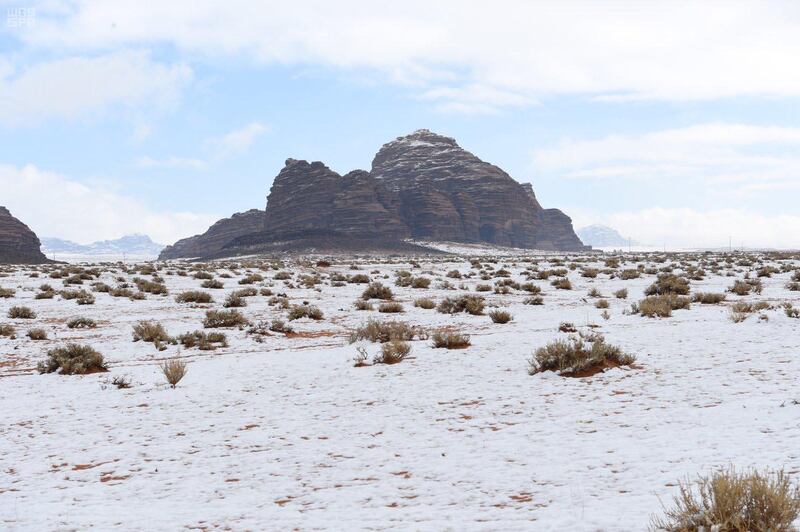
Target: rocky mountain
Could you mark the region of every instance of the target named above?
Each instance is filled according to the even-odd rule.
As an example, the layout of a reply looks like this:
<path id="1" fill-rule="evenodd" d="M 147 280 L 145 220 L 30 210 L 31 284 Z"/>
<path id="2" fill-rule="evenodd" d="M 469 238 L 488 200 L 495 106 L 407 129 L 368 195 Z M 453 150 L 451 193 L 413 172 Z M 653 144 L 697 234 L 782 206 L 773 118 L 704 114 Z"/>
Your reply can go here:
<path id="1" fill-rule="evenodd" d="M 406 239 L 428 241 L 480 242 L 514 247 L 549 250 L 580 250 L 586 248 L 573 230 L 570 218 L 557 209 L 542 209 L 530 184 L 520 184 L 498 167 L 482 160 L 459 146 L 454 139 L 422 129 L 383 145 L 373 160 L 370 171 L 354 170 L 342 176 L 320 162 L 289 159 L 274 180 L 260 227 L 257 211 L 249 211 L 253 217 L 224 219 L 225 232 L 213 227 L 205 234 L 182 241 L 162 253 L 161 258 L 198 257 L 286 249 L 314 248 L 337 249 L 401 248 Z"/>
<path id="2" fill-rule="evenodd" d="M 636 245 L 637 243 L 622 236 L 619 232 L 612 228 L 604 225 L 596 224 L 584 227 L 576 232 L 583 242 L 594 247 L 626 247 L 630 245 Z"/>
<path id="3" fill-rule="evenodd" d="M 39 238 L 29 227 L 12 215 L 6 207 L 0 206 L 0 263 L 23 264 L 38 264 L 50 262 L 41 251 Z"/>
<path id="4" fill-rule="evenodd" d="M 124 236 L 118 239 L 100 241 L 85 245 L 80 244 L 67 240 L 42 237 L 42 249 L 49 254 L 60 254 L 83 255 L 126 255 L 147 257 L 156 256 L 164 249 L 163 245 L 153 242 L 148 235 L 135 234 Z"/>
<path id="5" fill-rule="evenodd" d="M 173 245 L 165 247 L 159 256 L 159 260 L 164 260 L 180 258 L 192 258 L 212 256 L 220 252 L 224 246 L 230 243 L 239 237 L 250 234 L 257 234 L 263 231 L 265 210 L 252 209 L 242 213 L 236 213 L 231 217 L 220 220 L 213 225 L 203 234 L 180 240 Z"/>

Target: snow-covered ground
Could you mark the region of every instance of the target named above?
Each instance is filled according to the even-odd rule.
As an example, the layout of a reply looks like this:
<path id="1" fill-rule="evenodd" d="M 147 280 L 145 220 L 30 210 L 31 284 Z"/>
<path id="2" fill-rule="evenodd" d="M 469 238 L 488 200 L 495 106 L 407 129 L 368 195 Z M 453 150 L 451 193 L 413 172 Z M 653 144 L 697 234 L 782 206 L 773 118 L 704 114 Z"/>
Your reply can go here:
<path id="1" fill-rule="evenodd" d="M 215 304 L 176 304 L 175 294 L 200 288 L 200 280 L 176 274 L 182 263 L 158 266 L 170 293 L 137 301 L 96 293 L 96 304 L 83 306 L 61 299 L 33 299 L 42 282 L 62 290 L 60 279 L 31 278 L 32 268 L 8 268 L 0 286 L 17 290 L 14 298 L 0 299 L 0 322 L 14 325 L 18 338 L 0 338 L 0 530 L 317 530 L 644 530 L 676 492 L 677 481 L 727 465 L 781 468 L 800 478 L 800 320 L 787 317 L 780 305 L 784 300 L 800 306 L 800 293 L 785 288 L 799 257 L 742 265 L 714 256 L 623 256 L 619 269 L 660 267 L 700 259 L 720 261 L 717 273 L 706 263 L 704 280 L 691 281 L 692 291 L 720 292 L 759 267 L 770 264 L 786 271 L 764 278 L 762 295 L 729 296 L 721 305 L 696 305 L 660 320 L 626 312 L 656 277 L 651 273 L 627 282 L 602 271 L 594 280 L 579 275 L 585 265 L 603 270 L 605 255 L 573 255 L 556 265 L 553 256 L 480 257 L 481 264 L 509 270 L 514 281 L 527 282 L 523 271 L 580 265 L 568 273 L 574 290 L 556 290 L 547 280 L 531 280 L 543 289 L 544 306 L 522 304 L 528 293 L 512 289 L 508 295 L 482 291 L 488 305 L 509 310 L 515 319 L 506 325 L 494 324 L 487 315 L 445 314 L 412 306 L 415 297 L 452 298 L 501 279 L 482 280 L 466 258 L 418 259 L 420 264 L 337 260 L 330 268 L 299 260 L 281 269 L 295 274 L 290 281 L 272 280 L 277 270 L 228 264 L 210 267 L 226 288 L 212 291 Z M 324 311 L 323 321 L 293 320 L 294 335 L 274 333 L 259 344 L 246 330 L 225 329 L 230 345 L 212 352 L 170 346 L 160 353 L 152 344 L 132 341 L 131 327 L 140 320 L 157 319 L 174 335 L 199 329 L 206 310 L 221 307 L 226 294 L 242 288 L 237 282 L 250 270 L 267 278 L 253 286 L 287 294 L 292 305 L 307 301 Z M 614 369 L 584 379 L 547 373 L 529 376 L 527 360 L 536 348 L 567 335 L 558 331 L 560 322 L 572 322 L 580 330 L 601 332 L 609 342 L 637 356 L 637 369 Z M 415 340 L 410 358 L 397 365 L 353 366 L 357 345 L 375 355 L 380 344 L 347 342 L 348 332 L 370 318 L 400 320 L 433 329 L 444 325 L 471 334 L 473 346 L 462 350 L 433 349 L 430 341 Z M 48 350 L 70 341 L 89 344 L 105 355 L 111 371 L 83 376 L 41 375 L 34 368 Z M 352 308 L 366 285 L 331 286 L 328 277 L 332 274 L 366 274 L 390 287 L 406 312 L 392 315 Z M 286 318 L 287 311 L 270 305 L 268 296 L 257 295 L 241 311 L 252 321 Z M 177 355 L 188 361 L 188 373 L 175 390 L 166 386 L 157 361 Z M 740 324 L 729 320 L 729 306 L 736 301 L 767 301 L 773 308 L 754 313 Z M 398 269 L 433 279 L 429 290 L 394 286 Z M 106 266 L 98 280 L 115 287 L 121 278 L 151 277 Z M 97 329 L 70 330 L 64 322 L 75 315 L 96 319 Z M 11 305 L 27 305 L 38 314 L 34 320 L 5 318 Z M 609 320 L 586 294 L 593 287 L 609 298 Z M 299 287 L 297 276 L 317 272 L 323 281 L 314 288 Z M 46 329 L 51 339 L 36 342 L 24 335 L 33 326 Z M 109 379 L 130 376 L 133 387 L 118 390 Z M 460 279 L 444 277 L 452 269 L 474 276 Z M 627 301 L 612 296 L 620 287 L 630 290 Z"/>

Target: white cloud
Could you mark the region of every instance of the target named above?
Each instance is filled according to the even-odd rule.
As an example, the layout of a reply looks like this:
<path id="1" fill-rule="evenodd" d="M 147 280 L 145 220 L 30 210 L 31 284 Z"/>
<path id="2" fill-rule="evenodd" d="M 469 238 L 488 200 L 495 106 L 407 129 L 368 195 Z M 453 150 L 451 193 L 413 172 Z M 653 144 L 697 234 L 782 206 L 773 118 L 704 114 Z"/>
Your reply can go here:
<path id="1" fill-rule="evenodd" d="M 612 227 L 620 232 L 624 237 L 629 237 L 642 244 L 658 247 L 665 246 L 669 249 L 708 247 L 727 247 L 730 238 L 734 246 L 787 248 L 800 249 L 800 215 L 764 214 L 742 209 L 714 209 L 703 211 L 686 208 L 655 208 L 608 213 L 569 210 L 576 228 L 598 223 Z"/>
<path id="2" fill-rule="evenodd" d="M 221 137 L 209 140 L 208 144 L 214 149 L 216 159 L 225 159 L 229 157 L 247 152 L 256 138 L 263 133 L 267 131 L 267 127 L 262 124 L 257 122 L 253 122 L 239 129 L 232 131 Z"/>
<path id="3" fill-rule="evenodd" d="M 205 231 L 220 216 L 187 212 L 156 212 L 134 199 L 114 191 L 105 190 L 98 186 L 88 186 L 55 173 L 42 170 L 32 165 L 21 167 L 0 164 L 0 188 L 3 192 L 1 202 L 16 216 L 31 227 L 40 237 L 49 236 L 64 238 L 81 243 L 117 238 L 126 234 L 139 233 L 147 234 L 157 242 L 170 244 L 178 239 Z"/>
<path id="4" fill-rule="evenodd" d="M 73 57 L 38 63 L 18 72 L 6 62 L 6 68 L 0 68 L 0 124 L 12 126 L 33 125 L 52 117 L 71 119 L 104 112 L 116 108 L 130 108 L 136 106 L 164 107 L 172 104 L 179 98 L 181 90 L 192 78 L 192 70 L 184 65 L 165 65 L 151 61 L 147 53 L 134 51 L 121 51 L 95 57 Z"/>
<path id="5" fill-rule="evenodd" d="M 141 168 L 156 168 L 177 169 L 200 170 L 204 170 L 208 169 L 209 165 L 206 161 L 193 158 L 170 157 L 159 160 L 144 156 L 137 159 L 136 165 Z"/>
<path id="6" fill-rule="evenodd" d="M 793 188 L 800 184 L 800 156 L 796 155 L 800 146 L 800 128 L 758 126 L 738 124 L 712 123 L 635 135 L 611 135 L 597 140 L 565 140 L 553 147 L 536 150 L 533 155 L 536 168 L 540 171 L 568 178 L 599 179 L 625 178 L 640 181 L 656 180 L 689 181 L 696 187 L 701 186 L 713 187 L 733 194 L 783 188 Z"/>
<path id="7" fill-rule="evenodd" d="M 605 99 L 697 100 L 739 96 L 800 96 L 800 69 L 793 68 L 800 53 L 800 5 L 790 2 L 729 1 L 725 2 L 530 2 L 526 0 L 506 0 L 488 7 L 485 2 L 456 0 L 365 3 L 359 0 L 286 2 L 179 0 L 160 2 L 86 0 L 72 5 L 69 14 L 49 17 L 46 6 L 37 11 L 37 25 L 20 36 L 32 45 L 76 49 L 103 49 L 153 43 L 172 43 L 180 49 L 214 58 L 246 56 L 265 63 L 317 64 L 349 70 L 363 68 L 382 72 L 388 80 L 437 88 L 447 78 L 445 89 L 454 90 L 451 110 L 482 111 L 494 109 L 497 92 L 532 100 L 555 94 L 582 94 Z M 464 101 L 459 92 L 477 84 L 487 89 L 476 101 Z M 517 105 L 516 97 L 501 105 Z"/>

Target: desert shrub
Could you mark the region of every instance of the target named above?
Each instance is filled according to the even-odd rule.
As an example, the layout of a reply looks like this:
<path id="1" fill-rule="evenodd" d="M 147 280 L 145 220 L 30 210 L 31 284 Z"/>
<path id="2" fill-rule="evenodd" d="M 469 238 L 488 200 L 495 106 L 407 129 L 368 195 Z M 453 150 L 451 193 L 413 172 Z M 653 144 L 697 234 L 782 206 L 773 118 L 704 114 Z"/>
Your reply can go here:
<path id="1" fill-rule="evenodd" d="M 291 321 L 306 317 L 315 320 L 323 320 L 323 313 L 318 307 L 311 305 L 296 305 L 291 307 L 288 313 L 288 319 Z"/>
<path id="2" fill-rule="evenodd" d="M 763 473 L 753 470 L 740 472 L 731 467 L 726 470 L 717 471 L 708 476 L 701 476 L 693 482 L 688 479 L 679 483 L 679 494 L 674 498 L 672 508 L 665 509 L 664 518 L 653 518 L 652 530 L 670 532 L 691 532 L 698 531 L 732 532 L 759 531 L 768 532 L 791 531 L 793 522 L 800 516 L 800 487 L 783 471 L 767 471 Z"/>
<path id="3" fill-rule="evenodd" d="M 95 320 L 89 318 L 83 317 L 74 317 L 67 321 L 67 326 L 69 329 L 73 329 L 96 328 L 97 326 Z"/>
<path id="4" fill-rule="evenodd" d="M 0 288 L 0 298 L 13 298 L 15 295 L 15 291 L 14 289 L 6 288 Z"/>
<path id="5" fill-rule="evenodd" d="M 786 301 L 783 305 L 784 312 L 787 317 L 792 318 L 800 318 L 800 309 L 794 308 L 792 304 Z"/>
<path id="6" fill-rule="evenodd" d="M 421 327 L 411 326 L 405 322 L 389 321 L 381 321 L 370 319 L 364 324 L 352 331 L 349 337 L 349 342 L 353 343 L 359 340 L 366 340 L 383 343 L 393 340 L 399 340 L 408 341 L 412 340 L 416 337 L 422 339 L 427 338 L 427 334 Z"/>
<path id="7" fill-rule="evenodd" d="M 737 295 L 743 296 L 752 292 L 758 294 L 762 293 L 763 286 L 760 280 L 756 279 L 748 279 L 746 280 L 735 280 L 733 285 L 727 289 L 728 291 Z"/>
<path id="8" fill-rule="evenodd" d="M 48 299 L 53 299 L 56 293 L 54 290 L 50 289 L 51 290 L 42 291 L 38 292 L 35 296 L 35 299 L 39 300 Z"/>
<path id="9" fill-rule="evenodd" d="M 562 277 L 564 278 L 559 278 L 552 281 L 551 285 L 558 289 L 567 290 L 571 290 L 572 286 L 571 281 L 566 277 Z"/>
<path id="10" fill-rule="evenodd" d="M 54 348 L 48 352 L 48 357 L 45 361 L 38 363 L 37 368 L 40 373 L 52 373 L 57 371 L 61 374 L 65 375 L 94 373 L 107 371 L 107 367 L 101 354 L 89 346 L 70 343 L 63 347 Z"/>
<path id="11" fill-rule="evenodd" d="M 132 336 L 134 342 L 143 341 L 149 343 L 153 343 L 156 348 L 160 351 L 165 350 L 167 343 L 175 343 L 174 339 L 170 337 L 165 328 L 159 323 L 151 321 L 141 321 L 133 326 Z"/>
<path id="12" fill-rule="evenodd" d="M 411 287 L 415 289 L 427 289 L 431 283 L 431 279 L 426 277 L 414 277 L 411 283 Z"/>
<path id="13" fill-rule="evenodd" d="M 159 366 L 165 378 L 173 390 L 187 372 L 187 363 L 177 358 L 171 358 L 173 359 L 164 360 Z"/>
<path id="14" fill-rule="evenodd" d="M 690 288 L 688 279 L 669 273 L 659 274 L 656 281 L 645 290 L 645 295 L 649 296 L 670 294 L 685 295 L 689 293 Z"/>
<path id="15" fill-rule="evenodd" d="M 218 280 L 214 279 L 209 279 L 200 284 L 202 288 L 211 289 L 220 289 L 224 288 L 224 283 Z"/>
<path id="16" fill-rule="evenodd" d="M 638 269 L 626 269 L 619 272 L 619 278 L 623 280 L 630 280 L 634 279 L 639 278 L 641 274 Z"/>
<path id="17" fill-rule="evenodd" d="M 614 292 L 614 296 L 619 299 L 627 299 L 628 295 L 628 291 L 625 287 Z"/>
<path id="18" fill-rule="evenodd" d="M 601 336 L 588 344 L 578 337 L 572 337 L 568 341 L 558 340 L 536 350 L 529 362 L 529 374 L 533 375 L 545 371 L 552 371 L 564 376 L 573 376 L 577 377 L 589 375 L 610 367 L 629 366 L 635 362 L 635 357 L 626 354 L 618 347 L 607 344 Z"/>
<path id="19" fill-rule="evenodd" d="M 429 298 L 419 298 L 414 301 L 414 306 L 420 308 L 429 310 L 435 308 L 436 306 L 435 302 Z"/>
<path id="20" fill-rule="evenodd" d="M 235 291 L 232 293 L 241 298 L 253 297 L 258 296 L 259 292 L 256 288 L 252 287 L 247 287 Z"/>
<path id="21" fill-rule="evenodd" d="M 492 290 L 491 286 L 487 284 L 480 284 L 475 287 L 477 292 L 487 292 Z"/>
<path id="22" fill-rule="evenodd" d="M 201 350 L 214 350 L 219 347 L 228 347 L 227 338 L 224 333 L 214 332 L 195 331 L 180 335 L 177 340 L 181 345 L 187 348 L 197 347 Z"/>
<path id="23" fill-rule="evenodd" d="M 124 376 L 114 376 L 111 381 L 111 385 L 115 386 L 118 389 L 127 389 L 131 387 L 131 383 L 130 379 Z"/>
<path id="24" fill-rule="evenodd" d="M 32 340 L 37 341 L 47 340 L 47 333 L 44 329 L 40 328 L 33 328 L 35 329 L 30 329 L 27 333 L 28 338 Z"/>
<path id="25" fill-rule="evenodd" d="M 383 302 L 378 307 L 378 311 L 381 313 L 401 313 L 405 311 L 402 304 L 398 302 Z"/>
<path id="26" fill-rule="evenodd" d="M 597 269 L 593 268 L 584 268 L 581 272 L 581 276 L 587 278 L 596 278 L 599 272 Z"/>
<path id="27" fill-rule="evenodd" d="M 366 284 L 370 282 L 370 278 L 365 274 L 357 274 L 348 276 L 347 281 L 353 284 Z"/>
<path id="28" fill-rule="evenodd" d="M 141 278 L 135 277 L 133 281 L 139 291 L 156 295 L 166 295 L 168 292 L 167 287 L 163 283 L 152 281 L 146 280 Z"/>
<path id="29" fill-rule="evenodd" d="M 688 297 L 683 297 L 668 293 L 663 295 L 655 296 L 649 296 L 640 301 L 638 305 L 638 311 L 642 316 L 649 317 L 670 317 L 672 314 L 672 310 L 685 309 L 689 309 L 691 301 Z"/>
<path id="30" fill-rule="evenodd" d="M 512 319 L 512 315 L 508 311 L 502 310 L 494 310 L 488 313 L 493 323 L 500 324 L 504 324 L 510 322 Z"/>
<path id="31" fill-rule="evenodd" d="M 399 340 L 392 340 L 381 345 L 381 352 L 373 358 L 373 364 L 386 364 L 388 365 L 400 363 L 406 358 L 411 351 L 411 345 L 405 341 Z"/>
<path id="32" fill-rule="evenodd" d="M 244 277 L 238 281 L 238 284 L 243 285 L 254 284 L 254 283 L 263 281 L 264 277 L 262 275 L 255 273 L 249 274 Z"/>
<path id="33" fill-rule="evenodd" d="M 275 274 L 274 277 L 275 280 L 287 280 L 291 279 L 292 276 L 290 272 L 284 271 L 280 271 Z"/>
<path id="34" fill-rule="evenodd" d="M 461 279 L 462 275 L 459 270 L 454 270 L 447 271 L 446 277 L 451 278 L 457 279 Z"/>
<path id="35" fill-rule="evenodd" d="M 8 318 L 13 319 L 36 319 L 36 314 L 33 310 L 28 307 L 22 306 L 12 306 L 9 310 L 7 314 Z"/>
<path id="36" fill-rule="evenodd" d="M 592 287 L 587 294 L 589 297 L 598 298 L 604 297 L 600 291 L 596 288 Z"/>
<path id="37" fill-rule="evenodd" d="M 213 275 L 211 273 L 203 271 L 197 271 L 193 276 L 194 279 L 201 280 L 209 280 L 213 279 Z"/>
<path id="38" fill-rule="evenodd" d="M 356 310 L 363 311 L 370 311 L 374 309 L 372 303 L 366 300 L 358 299 L 353 304 Z"/>
<path id="39" fill-rule="evenodd" d="M 698 292 L 693 294 L 692 301 L 703 304 L 718 304 L 726 299 L 726 295 L 722 293 L 702 292 Z"/>
<path id="40" fill-rule="evenodd" d="M 379 282 L 373 282 L 364 290 L 361 297 L 365 300 L 373 299 L 390 300 L 393 298 L 393 294 L 390 288 L 385 286 Z"/>
<path id="41" fill-rule="evenodd" d="M 577 332 L 577 330 L 573 323 L 569 322 L 561 322 L 559 325 L 558 329 L 560 332 L 567 333 L 572 333 Z"/>
<path id="42" fill-rule="evenodd" d="M 226 298 L 223 304 L 223 308 L 237 308 L 246 307 L 247 303 L 245 299 L 234 293 L 230 293 Z"/>
<path id="43" fill-rule="evenodd" d="M 197 290 L 187 291 L 178 294 L 175 299 L 177 303 L 193 303 L 204 304 L 213 303 L 213 297 L 209 293 Z"/>
<path id="44" fill-rule="evenodd" d="M 470 295 L 465 295 L 455 298 L 446 298 L 440 302 L 437 308 L 438 313 L 453 314 L 462 312 L 466 312 L 473 315 L 481 315 L 485 307 L 485 302 L 483 297 Z"/>
<path id="45" fill-rule="evenodd" d="M 13 325 L 7 324 L 0 324 L 0 337 L 4 337 L 15 338 L 16 336 L 16 331 Z"/>
<path id="46" fill-rule="evenodd" d="M 284 321 L 279 319 L 273 319 L 269 327 L 270 331 L 288 334 L 294 331 L 291 326 L 286 325 Z"/>
<path id="47" fill-rule="evenodd" d="M 601 309 L 605 309 L 609 308 L 610 305 L 608 300 L 606 299 L 600 299 L 596 301 L 595 306 L 596 308 Z"/>
<path id="48" fill-rule="evenodd" d="M 541 293 L 541 287 L 533 283 L 525 283 L 520 286 L 522 290 L 527 292 L 532 295 L 537 295 Z"/>
<path id="49" fill-rule="evenodd" d="M 92 289 L 94 292 L 101 293 L 110 293 L 112 289 L 112 287 L 105 283 L 99 282 L 94 282 L 96 283 L 92 283 Z"/>
<path id="50" fill-rule="evenodd" d="M 800 282 L 794 281 L 793 281 L 786 284 L 786 288 L 791 291 L 800 291 Z"/>
<path id="51" fill-rule="evenodd" d="M 445 330 L 440 330 L 434 332 L 431 336 L 434 348 L 459 349 L 469 347 L 471 344 L 469 335 Z"/>
<path id="52" fill-rule="evenodd" d="M 543 297 L 539 296 L 534 296 L 532 297 L 528 297 L 523 300 L 523 304 L 530 305 L 543 305 L 544 301 Z"/>
<path id="53" fill-rule="evenodd" d="M 206 316 L 203 322 L 204 328 L 244 327 L 248 324 L 248 320 L 238 310 L 210 310 L 206 312 Z"/>

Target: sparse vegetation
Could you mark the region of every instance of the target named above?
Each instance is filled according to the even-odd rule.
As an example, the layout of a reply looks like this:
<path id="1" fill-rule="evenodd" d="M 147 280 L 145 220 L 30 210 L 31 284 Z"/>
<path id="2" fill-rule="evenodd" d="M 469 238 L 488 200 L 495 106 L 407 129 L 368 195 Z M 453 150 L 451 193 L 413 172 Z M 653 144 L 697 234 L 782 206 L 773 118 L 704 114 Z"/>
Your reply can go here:
<path id="1" fill-rule="evenodd" d="M 380 353 L 373 358 L 373 364 L 382 364 L 393 365 L 401 362 L 411 353 L 411 345 L 405 341 L 399 340 L 391 340 L 383 344 L 382 343 Z"/>
<path id="2" fill-rule="evenodd" d="M 440 330 L 434 332 L 431 337 L 434 348 L 461 349 L 471 346 L 470 335 L 450 331 Z"/>
<path id="3" fill-rule="evenodd" d="M 211 310 L 206 312 L 206 316 L 203 322 L 204 328 L 216 328 L 239 327 L 241 328 L 248 325 L 248 320 L 237 310 Z"/>
<path id="4" fill-rule="evenodd" d="M 177 303 L 185 303 L 208 304 L 213 303 L 213 297 L 207 292 L 196 290 L 191 291 L 186 291 L 177 295 L 175 299 Z"/>
<path id="5" fill-rule="evenodd" d="M 438 313 L 453 314 L 462 312 L 466 312 L 473 315 L 482 315 L 485 307 L 485 301 L 483 297 L 470 295 L 465 295 L 455 298 L 446 298 L 440 302 L 437 308 Z"/>
<path id="6" fill-rule="evenodd" d="M 589 376 L 610 367 L 629 366 L 635 362 L 635 357 L 626 354 L 618 347 L 607 344 L 601 336 L 588 343 L 578 337 L 572 337 L 568 340 L 558 340 L 536 350 L 533 356 L 529 361 L 529 374 L 533 375 L 545 371 L 552 371 L 564 376 L 580 377 Z"/>
<path id="7" fill-rule="evenodd" d="M 177 357 L 163 361 L 159 366 L 162 373 L 173 390 L 187 373 L 187 363 Z"/>
<path id="8" fill-rule="evenodd" d="M 58 372 L 64 375 L 85 374 L 108 371 L 103 356 L 88 345 L 81 345 L 74 343 L 70 343 L 63 347 L 54 348 L 48 352 L 48 357 L 45 361 L 38 364 L 37 368 L 40 373 L 49 373 Z"/>
<path id="9" fill-rule="evenodd" d="M 509 323 L 512 319 L 512 315 L 508 311 L 502 310 L 494 310 L 488 313 L 493 323 L 502 324 Z"/>
<path id="10" fill-rule="evenodd" d="M 12 306 L 7 313 L 7 317 L 11 319 L 35 319 L 37 315 L 33 310 L 28 307 L 22 306 Z"/>

